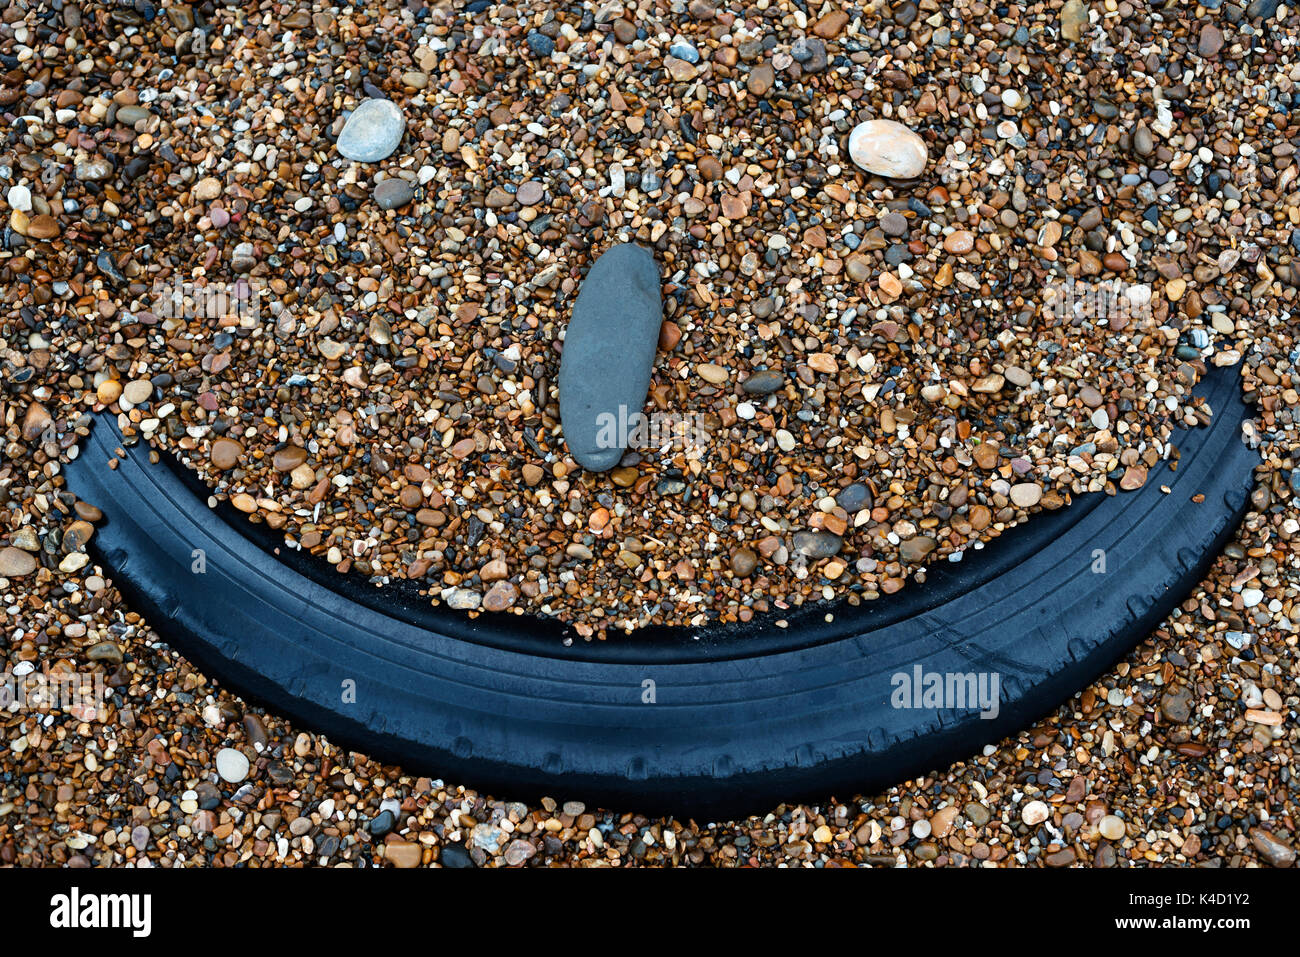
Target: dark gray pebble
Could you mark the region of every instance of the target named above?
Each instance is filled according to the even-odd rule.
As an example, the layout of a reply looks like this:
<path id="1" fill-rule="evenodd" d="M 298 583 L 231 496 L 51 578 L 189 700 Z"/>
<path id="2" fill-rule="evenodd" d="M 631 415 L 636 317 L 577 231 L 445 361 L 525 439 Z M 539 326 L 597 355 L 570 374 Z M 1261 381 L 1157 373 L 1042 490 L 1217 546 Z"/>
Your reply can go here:
<path id="1" fill-rule="evenodd" d="M 836 499 L 838 505 L 850 514 L 859 511 L 865 507 L 871 507 L 872 501 L 868 488 L 863 483 L 855 483 L 840 491 Z"/>
<path id="2" fill-rule="evenodd" d="M 742 382 L 742 390 L 749 394 L 765 395 L 780 389 L 784 383 L 784 377 L 781 373 L 771 370 L 758 370 Z"/>
<path id="3" fill-rule="evenodd" d="M 555 40 L 539 32 L 533 31 L 528 34 L 526 38 L 527 45 L 534 55 L 541 57 L 548 57 L 555 51 Z"/>
<path id="4" fill-rule="evenodd" d="M 659 271 L 651 252 L 630 242 L 612 247 L 595 262 L 582 284 L 565 337 L 558 380 L 561 422 L 565 440 L 574 459 L 587 470 L 604 471 L 618 465 L 628 438 L 636 429 L 635 417 L 642 412 L 651 377 L 662 317 Z"/>
<path id="5" fill-rule="evenodd" d="M 441 849 L 438 860 L 442 866 L 450 868 L 471 868 L 473 864 L 468 852 L 463 844 L 453 844 L 445 844 Z"/>
<path id="6" fill-rule="evenodd" d="M 391 210 L 400 208 L 410 202 L 414 194 L 414 188 L 404 179 L 393 177 L 384 180 L 375 187 L 373 195 L 376 202 L 381 209 Z"/>
<path id="7" fill-rule="evenodd" d="M 796 533 L 793 538 L 794 549 L 796 553 L 813 560 L 832 557 L 840 551 L 843 543 L 841 537 L 829 532 L 817 530 L 807 530 Z"/>

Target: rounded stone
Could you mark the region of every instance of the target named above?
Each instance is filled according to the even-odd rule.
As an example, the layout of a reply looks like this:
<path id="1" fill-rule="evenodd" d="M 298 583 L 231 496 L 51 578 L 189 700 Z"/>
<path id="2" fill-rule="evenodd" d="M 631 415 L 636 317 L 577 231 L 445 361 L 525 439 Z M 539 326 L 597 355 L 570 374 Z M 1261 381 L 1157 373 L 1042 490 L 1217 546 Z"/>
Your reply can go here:
<path id="1" fill-rule="evenodd" d="M 244 451 L 242 444 L 233 439 L 222 437 L 213 441 L 210 453 L 210 461 L 213 467 L 224 471 L 235 467 Z"/>
<path id="2" fill-rule="evenodd" d="M 662 318 L 659 270 L 651 251 L 631 242 L 610 247 L 592 266 L 582 284 L 565 336 L 558 381 L 561 424 L 568 450 L 579 464 L 590 471 L 606 471 L 617 465 L 635 428 L 648 392 Z"/>
<path id="3" fill-rule="evenodd" d="M 41 214 L 31 218 L 28 225 L 27 235 L 36 239 L 53 239 L 60 235 L 60 228 L 56 220 L 50 215 Z"/>
<path id="4" fill-rule="evenodd" d="M 520 205 L 527 206 L 532 206 L 541 202 L 545 193 L 544 187 L 538 181 L 527 181 L 520 185 L 516 194 L 516 198 Z"/>
<path id="5" fill-rule="evenodd" d="M 148 401 L 153 394 L 153 386 L 150 380 L 144 379 L 128 381 L 123 390 L 122 398 L 132 405 L 138 405 Z"/>
<path id="6" fill-rule="evenodd" d="M 222 748 L 215 757 L 216 770 L 222 779 L 231 783 L 238 783 L 243 781 L 249 773 L 250 765 L 248 758 L 241 752 L 232 748 Z"/>
<path id="7" fill-rule="evenodd" d="M 757 370 L 742 382 L 742 389 L 748 394 L 767 395 L 783 387 L 785 381 L 783 376 L 780 372 L 773 370 Z"/>
<path id="8" fill-rule="evenodd" d="M 396 823 L 395 815 L 390 810 L 383 810 L 376 817 L 372 819 L 369 825 L 369 830 L 372 835 L 378 837 L 382 837 L 392 831 Z"/>
<path id="9" fill-rule="evenodd" d="M 9 188 L 7 195 L 7 202 L 14 209 L 24 212 L 30 212 L 32 209 L 32 197 L 29 188 L 24 185 L 16 185 Z"/>
<path id="10" fill-rule="evenodd" d="M 1022 508 L 1032 507 L 1038 504 L 1042 497 L 1042 488 L 1034 483 L 1022 483 L 1012 486 L 1010 492 L 1010 498 L 1015 505 Z"/>
<path id="11" fill-rule="evenodd" d="M 496 581 L 483 597 L 482 607 L 488 612 L 502 612 L 514 605 L 518 597 L 518 591 L 515 585 L 508 580 Z"/>
<path id="12" fill-rule="evenodd" d="M 844 543 L 840 536 L 830 532 L 821 530 L 805 530 L 796 533 L 793 537 L 793 551 L 807 558 L 815 560 L 832 557 L 838 553 Z"/>
<path id="13" fill-rule="evenodd" d="M 861 123 L 850 133 L 848 145 L 850 156 L 856 165 L 871 173 L 889 178 L 906 179 L 917 177 L 923 172 L 928 161 L 928 152 L 925 144 L 920 136 L 901 124 L 891 120 L 877 119 Z"/>
<path id="14" fill-rule="evenodd" d="M 207 177 L 200 180 L 195 184 L 192 195 L 195 200 L 205 202 L 213 200 L 220 196 L 223 190 L 223 186 L 220 179 L 213 177 Z"/>
<path id="15" fill-rule="evenodd" d="M 273 453 L 272 460 L 272 465 L 278 472 L 291 472 L 306 461 L 308 453 L 306 449 L 301 446 L 289 444 Z"/>
<path id="16" fill-rule="evenodd" d="M 733 573 L 739 577 L 744 578 L 752 574 L 758 563 L 757 554 L 749 548 L 742 547 L 733 554 L 731 560 L 731 566 Z"/>
<path id="17" fill-rule="evenodd" d="M 399 107 L 388 99 L 370 98 L 361 102 L 348 118 L 337 140 L 337 148 L 344 157 L 360 162 L 377 162 L 383 160 L 395 151 L 405 131 L 406 122 Z"/>
<path id="18" fill-rule="evenodd" d="M 1022 810 L 1022 820 L 1026 825 L 1035 826 L 1047 820 L 1050 815 L 1050 811 L 1047 805 L 1043 801 L 1035 800 L 1027 803 Z"/>
<path id="19" fill-rule="evenodd" d="M 384 180 L 375 187 L 373 195 L 378 206 L 382 209 L 391 210 L 400 208 L 410 202 L 414 195 L 414 188 L 402 178 L 393 177 Z"/>
<path id="20" fill-rule="evenodd" d="M 867 486 L 861 483 L 855 483 L 841 490 L 836 497 L 836 503 L 847 512 L 853 513 L 865 508 L 870 508 L 872 504 L 872 497 Z"/>
<path id="21" fill-rule="evenodd" d="M 27 552 L 15 547 L 9 546 L 0 549 L 0 577 L 8 578 L 25 576 L 35 571 L 38 565 L 36 558 Z"/>
<path id="22" fill-rule="evenodd" d="M 1103 817 L 1099 823 L 1099 831 L 1104 838 L 1113 841 L 1122 839 L 1125 834 L 1125 827 L 1123 821 L 1118 816 L 1111 814 Z"/>

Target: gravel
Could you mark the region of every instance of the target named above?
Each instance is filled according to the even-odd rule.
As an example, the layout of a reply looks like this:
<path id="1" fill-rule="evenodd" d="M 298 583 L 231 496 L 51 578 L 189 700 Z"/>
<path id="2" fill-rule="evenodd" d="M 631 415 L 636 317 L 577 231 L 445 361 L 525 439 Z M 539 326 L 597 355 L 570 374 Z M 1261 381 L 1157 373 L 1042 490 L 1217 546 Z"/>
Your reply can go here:
<path id="1" fill-rule="evenodd" d="M 897 4 L 816 11 L 782 0 L 746 12 L 697 0 L 586 12 L 559 5 L 479 6 L 464 15 L 395 3 L 343 10 L 169 6 L 151 18 L 127 5 L 10 5 L 0 16 L 0 45 L 10 74 L 0 98 L 10 136 L 0 148 L 0 294 L 5 297 L 0 358 L 0 577 L 9 667 L 73 667 L 102 674 L 112 692 L 102 730 L 73 716 L 0 715 L 0 864 L 183 863 L 724 864 L 1288 866 L 1295 858 L 1296 626 L 1300 624 L 1296 301 L 1295 10 L 1270 3 L 1159 6 L 1051 1 L 1026 7 Z M 649 819 L 632 812 L 517 804 L 378 764 L 244 705 L 167 650 L 66 531 L 95 510 L 64 490 L 61 475 L 94 408 L 115 410 L 124 429 L 180 455 L 219 496 L 350 575 L 422 581 L 432 602 L 562 617 L 581 641 L 651 623 L 735 623 L 827 596 L 876 602 L 945 561 L 1082 492 L 1137 489 L 1177 454 L 1173 429 L 1213 417 L 1190 392 L 1208 364 L 1238 367 L 1258 415 L 1244 436 L 1262 455 L 1251 514 L 1204 584 L 1134 653 L 1048 720 L 966 762 L 894 789 L 722 824 Z M 557 413 L 561 335 L 590 264 L 616 242 L 642 243 L 659 262 L 665 315 L 647 409 L 704 417 L 711 438 L 702 457 L 629 453 L 609 472 L 590 476 L 566 453 Z M 878 118 L 897 122 L 923 141 L 929 160 L 914 181 L 876 177 L 848 157 L 851 130 Z M 209 282 L 255 294 L 258 316 L 168 315 L 154 288 Z M 1112 281 L 1123 283 L 1131 309 L 1051 308 L 1047 292 Z M 347 128 L 368 101 L 387 118 L 350 159 Z M 381 175 L 421 186 L 403 206 L 385 210 L 374 195 Z M 386 801 L 398 802 L 393 829 L 378 837 L 366 827 Z M 237 784 L 221 774 L 226 748 L 249 761 Z M 1049 809 L 1041 824 L 1024 823 L 1032 801 Z"/>

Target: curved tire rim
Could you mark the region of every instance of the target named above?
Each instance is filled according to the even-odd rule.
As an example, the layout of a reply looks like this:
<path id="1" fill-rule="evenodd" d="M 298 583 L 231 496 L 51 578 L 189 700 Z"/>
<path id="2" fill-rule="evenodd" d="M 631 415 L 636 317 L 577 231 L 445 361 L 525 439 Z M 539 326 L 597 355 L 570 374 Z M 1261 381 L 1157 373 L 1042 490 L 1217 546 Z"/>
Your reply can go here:
<path id="1" fill-rule="evenodd" d="M 749 625 L 650 630 L 601 642 L 561 644 L 562 624 L 529 616 L 483 615 L 473 621 L 398 586 L 380 589 L 284 545 L 228 506 L 209 510 L 206 490 L 176 462 L 150 463 L 145 447 L 126 448 L 111 416 L 103 415 L 68 472 L 69 487 L 106 514 L 89 550 L 162 637 L 233 690 L 357 750 L 508 796 L 571 795 L 613 806 L 718 817 L 756 811 L 797 798 L 868 792 L 962 758 L 1035 720 L 1083 687 L 1146 636 L 1199 581 L 1246 511 L 1258 457 L 1240 441 L 1240 425 L 1248 414 L 1232 370 L 1212 370 L 1202 385 L 1215 415 L 1211 426 L 1175 434 L 1181 455 L 1175 471 L 1159 464 L 1135 493 L 1084 495 L 1059 511 L 1041 513 L 958 562 L 930 565 L 927 581 L 875 602 L 812 605 Z M 998 675 L 996 716 L 977 706 L 899 707 L 899 675 Z M 192 571 L 201 550 L 205 572 Z"/>

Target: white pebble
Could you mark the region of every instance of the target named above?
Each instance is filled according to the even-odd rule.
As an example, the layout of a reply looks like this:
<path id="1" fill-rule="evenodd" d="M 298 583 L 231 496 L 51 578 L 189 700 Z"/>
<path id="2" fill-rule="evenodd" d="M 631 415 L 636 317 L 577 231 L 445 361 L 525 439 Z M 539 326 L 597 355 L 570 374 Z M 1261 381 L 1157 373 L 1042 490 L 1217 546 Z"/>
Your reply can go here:
<path id="1" fill-rule="evenodd" d="M 28 212 L 32 210 L 32 198 L 29 188 L 23 185 L 16 185 L 9 188 L 7 195 L 7 201 L 10 207 L 17 211 Z"/>
<path id="2" fill-rule="evenodd" d="M 857 165 L 867 171 L 884 177 L 906 179 L 918 176 L 923 172 L 928 160 L 928 152 L 924 141 L 917 133 L 894 121 L 881 119 L 860 123 L 850 134 L 848 144 L 850 156 Z"/>
<path id="3" fill-rule="evenodd" d="M 223 748 L 216 755 L 215 762 L 218 773 L 223 780 L 232 783 L 238 783 L 244 780 L 249 773 L 250 765 L 248 758 L 240 751 L 230 748 Z"/>
<path id="4" fill-rule="evenodd" d="M 1043 822 L 1050 816 L 1050 811 L 1047 805 L 1041 801 L 1035 800 L 1027 803 L 1022 810 L 1022 820 L 1026 825 L 1034 826 Z"/>

